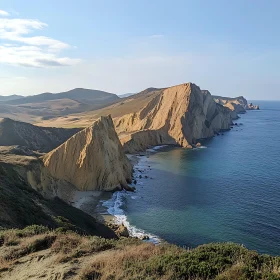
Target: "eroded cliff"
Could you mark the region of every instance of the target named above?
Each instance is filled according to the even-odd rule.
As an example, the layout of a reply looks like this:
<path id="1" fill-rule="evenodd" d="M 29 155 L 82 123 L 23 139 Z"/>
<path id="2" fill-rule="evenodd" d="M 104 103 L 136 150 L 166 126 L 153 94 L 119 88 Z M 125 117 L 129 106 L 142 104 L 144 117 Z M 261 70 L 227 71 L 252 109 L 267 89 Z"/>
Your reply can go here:
<path id="1" fill-rule="evenodd" d="M 55 183 L 58 185 L 67 183 L 79 190 L 101 190 L 130 189 L 127 183 L 131 181 L 132 171 L 132 166 L 123 151 L 123 149 L 114 128 L 113 122 L 110 116 L 106 117 L 102 117 L 96 121 L 89 127 L 77 133 L 60 146 L 43 157 L 43 163 L 45 168 L 52 178 L 59 180 Z"/>
<path id="2" fill-rule="evenodd" d="M 188 83 L 161 90 L 161 93 L 157 92 L 153 98 L 144 106 L 139 111 L 132 113 L 114 119 L 115 126 L 126 152 L 134 152 L 143 150 L 152 145 L 167 144 L 177 144 L 184 147 L 189 147 L 197 143 L 199 139 L 212 137 L 216 133 L 220 131 L 229 129 L 232 122 L 231 111 L 227 108 L 216 103 L 210 93 L 205 91 L 201 91 L 199 87 L 192 83 Z"/>
<path id="3" fill-rule="evenodd" d="M 232 115 L 233 119 L 237 119 L 238 118 L 238 114 L 241 114 L 246 113 L 246 110 L 259 110 L 259 106 L 257 105 L 253 105 L 252 103 L 248 103 L 248 101 L 242 96 L 241 96 L 234 98 L 225 97 L 217 96 L 213 96 L 214 99 L 217 103 L 222 105 L 228 108 L 232 111 Z"/>

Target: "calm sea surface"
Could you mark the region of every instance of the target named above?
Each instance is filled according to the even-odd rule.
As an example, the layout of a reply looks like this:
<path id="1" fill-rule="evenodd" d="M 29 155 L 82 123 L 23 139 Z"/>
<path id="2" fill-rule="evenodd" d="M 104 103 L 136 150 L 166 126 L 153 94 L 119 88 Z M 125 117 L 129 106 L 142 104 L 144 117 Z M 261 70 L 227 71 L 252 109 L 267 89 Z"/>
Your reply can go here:
<path id="1" fill-rule="evenodd" d="M 257 102 L 261 107 L 261 111 L 251 111 L 244 115 L 237 121 L 240 125 L 236 126 L 232 130 L 203 143 L 206 148 L 191 150 L 179 148 L 165 148 L 143 160 L 144 167 L 151 166 L 151 170 L 146 170 L 138 181 L 136 194 L 124 196 L 121 206 L 130 225 L 137 227 L 175 244 L 191 247 L 206 243 L 231 241 L 243 244 L 250 249 L 254 249 L 262 253 L 280 254 L 280 109 L 280 102 L 262 102 Z"/>

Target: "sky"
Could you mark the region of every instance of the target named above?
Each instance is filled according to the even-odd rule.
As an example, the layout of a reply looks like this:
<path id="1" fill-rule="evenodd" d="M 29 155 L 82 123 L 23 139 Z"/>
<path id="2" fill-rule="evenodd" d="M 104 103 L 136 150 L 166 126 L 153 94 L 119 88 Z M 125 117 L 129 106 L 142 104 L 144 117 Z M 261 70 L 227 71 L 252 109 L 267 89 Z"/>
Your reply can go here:
<path id="1" fill-rule="evenodd" d="M 23 95 L 32 95 L 44 92 L 60 92 L 79 87 L 97 89 L 119 94 L 138 92 L 149 87 L 166 87 L 188 82 L 192 82 L 216 95 L 233 96 L 243 95 L 252 100 L 280 100 L 280 94 L 280 0 L 191 0 L 137 0 L 50 0 L 46 1 L 30 0 L 0 0 L 0 95 L 18 94 Z"/>

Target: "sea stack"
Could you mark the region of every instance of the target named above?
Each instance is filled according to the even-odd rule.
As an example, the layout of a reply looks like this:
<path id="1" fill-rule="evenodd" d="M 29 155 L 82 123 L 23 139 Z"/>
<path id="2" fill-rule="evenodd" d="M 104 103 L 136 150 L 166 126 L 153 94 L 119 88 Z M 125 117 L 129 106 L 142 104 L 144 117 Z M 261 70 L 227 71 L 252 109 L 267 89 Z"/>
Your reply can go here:
<path id="1" fill-rule="evenodd" d="M 130 189 L 127 183 L 132 181 L 132 166 L 124 153 L 122 146 L 115 131 L 113 122 L 111 116 L 102 117 L 96 121 L 89 127 L 79 132 L 66 141 L 66 142 L 44 156 L 43 161 L 45 167 L 53 178 L 68 182 L 79 190 L 85 191 L 90 190 L 103 190 L 108 191 L 118 189 Z"/>

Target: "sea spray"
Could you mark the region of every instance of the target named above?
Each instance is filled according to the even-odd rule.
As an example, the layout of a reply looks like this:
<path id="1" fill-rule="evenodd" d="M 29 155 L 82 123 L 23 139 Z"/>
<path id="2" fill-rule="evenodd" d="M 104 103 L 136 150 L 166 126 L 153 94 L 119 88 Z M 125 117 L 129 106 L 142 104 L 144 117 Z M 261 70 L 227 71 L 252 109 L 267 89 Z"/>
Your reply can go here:
<path id="1" fill-rule="evenodd" d="M 110 215 L 114 216 L 114 222 L 119 225 L 123 224 L 128 230 L 130 235 L 130 236 L 140 238 L 140 239 L 145 236 L 149 236 L 149 241 L 154 243 L 156 244 L 160 242 L 160 239 L 156 236 L 146 232 L 144 230 L 137 228 L 129 223 L 124 209 L 125 207 L 126 202 L 126 198 L 130 195 L 132 199 L 137 199 L 137 196 L 131 196 L 131 193 L 124 191 L 120 191 L 114 193 L 111 199 L 102 202 L 102 206 L 106 207 L 107 211 Z"/>

